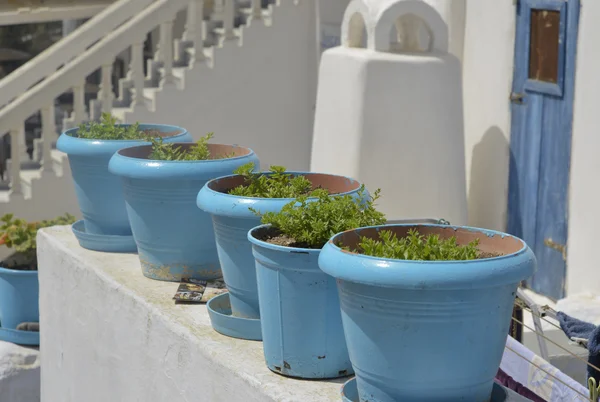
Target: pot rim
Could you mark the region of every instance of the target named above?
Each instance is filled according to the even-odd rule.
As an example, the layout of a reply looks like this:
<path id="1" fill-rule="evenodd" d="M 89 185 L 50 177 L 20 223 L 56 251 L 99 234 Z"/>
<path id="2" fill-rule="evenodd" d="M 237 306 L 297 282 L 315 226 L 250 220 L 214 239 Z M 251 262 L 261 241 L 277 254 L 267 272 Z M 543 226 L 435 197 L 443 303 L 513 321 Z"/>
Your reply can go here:
<path id="1" fill-rule="evenodd" d="M 0 276 L 6 275 L 9 276 L 37 276 L 38 274 L 38 270 L 18 270 L 1 267 L 0 268 Z"/>
<path id="2" fill-rule="evenodd" d="M 62 134 L 72 139 L 83 142 L 106 143 L 137 143 L 141 142 L 144 143 L 148 143 L 143 139 L 124 139 L 120 140 L 80 138 L 72 135 L 72 133 L 77 132 L 79 128 L 78 127 L 74 127 L 63 132 Z M 179 132 L 175 134 L 164 137 L 165 138 L 169 138 L 171 139 L 175 137 L 183 136 L 188 133 L 187 129 L 179 126 L 165 124 L 139 123 L 140 128 L 144 127 L 155 128 L 160 129 L 158 128 L 169 129 L 172 131 L 178 130 Z M 121 124 L 116 124 L 116 126 L 130 126 L 133 124 L 127 123 Z"/>
<path id="3" fill-rule="evenodd" d="M 254 245 L 267 249 L 282 252 L 297 254 L 319 254 L 323 248 L 318 249 L 310 248 L 304 248 L 285 246 L 273 244 L 256 238 L 253 232 L 273 226 L 270 224 L 261 224 L 261 225 L 254 227 L 248 231 L 247 236 L 248 240 Z"/>
<path id="4" fill-rule="evenodd" d="M 328 241 L 319 257 L 319 266 L 323 271 L 339 280 L 371 286 L 426 291 L 451 290 L 468 290 L 497 287 L 512 284 L 516 284 L 532 275 L 536 268 L 536 258 L 532 251 L 523 240 L 511 235 L 493 230 L 463 226 L 431 224 L 392 224 L 390 225 L 379 225 L 354 229 L 336 234 Z M 478 232 L 488 236 L 509 236 L 519 241 L 522 247 L 515 252 L 501 256 L 471 260 L 433 261 L 423 261 L 382 258 L 344 251 L 335 244 L 341 235 L 361 229 L 386 228 L 393 227 L 436 227 L 455 230 L 460 229 Z"/>
<path id="5" fill-rule="evenodd" d="M 206 183 L 201 191 L 209 192 L 210 194 L 217 195 L 239 200 L 245 199 L 252 200 L 265 200 L 267 201 L 272 200 L 290 202 L 298 197 L 277 198 L 255 197 L 234 195 L 227 193 L 214 190 L 209 186 L 216 181 L 241 176 L 237 174 L 229 174 L 231 175 L 222 176 L 211 180 Z M 347 176 L 334 174 L 316 172 L 296 171 L 286 171 L 285 173 L 299 176 L 322 175 L 347 179 L 358 184 L 358 188 L 354 190 L 350 190 L 345 192 L 332 194 L 331 195 L 339 196 L 350 195 L 358 191 L 362 183 L 357 180 Z M 274 173 L 267 171 L 261 171 L 257 173 L 268 175 Z M 310 199 L 314 199 L 318 197 L 307 197 Z"/>
<path id="6" fill-rule="evenodd" d="M 528 246 L 523 240 L 515 236 L 499 231 L 468 226 L 456 225 L 417 223 L 406 223 L 401 224 L 387 224 L 363 227 L 352 229 L 342 232 L 336 234 L 326 243 L 336 250 L 349 255 L 372 260 L 391 262 L 398 262 L 414 264 L 456 264 L 479 263 L 483 261 L 489 261 L 503 259 L 513 257 L 526 252 Z M 486 236 L 491 237 L 498 235 L 502 237 L 510 237 L 521 243 L 521 248 L 513 253 L 492 257 L 470 260 L 409 260 L 378 257 L 342 250 L 336 243 L 336 239 L 345 234 L 359 230 L 368 229 L 377 229 L 393 227 L 420 227 L 437 227 L 454 230 L 463 229 L 474 232 L 479 232 Z"/>
<path id="7" fill-rule="evenodd" d="M 253 150 L 247 147 L 235 146 L 246 151 L 248 153 L 230 158 L 188 161 L 167 161 L 146 159 L 122 155 L 120 151 L 130 150 L 143 147 L 149 147 L 152 145 L 146 144 L 121 149 L 113 154 L 108 163 L 108 171 L 117 176 L 123 178 L 147 180 L 185 180 L 206 181 L 213 178 L 232 171 L 239 166 L 245 161 L 259 161 Z M 183 143 L 175 142 L 171 144 L 191 145 L 194 143 Z M 210 144 L 213 145 L 224 145 L 222 144 Z"/>
<path id="8" fill-rule="evenodd" d="M 143 161 L 153 162 L 151 167 L 156 168 L 160 164 L 186 164 L 209 163 L 214 162 L 236 160 L 247 157 L 254 154 L 253 150 L 247 147 L 236 145 L 211 143 L 207 145 L 229 146 L 244 149 L 249 151 L 247 154 L 224 158 L 216 159 L 194 160 L 161 160 L 141 158 L 123 155 L 122 152 L 138 148 L 148 147 L 152 145 L 144 144 L 122 148 L 115 152 L 115 158 L 118 154 L 118 157 L 126 160 Z M 194 145 L 194 142 L 172 142 L 171 145 Z"/>

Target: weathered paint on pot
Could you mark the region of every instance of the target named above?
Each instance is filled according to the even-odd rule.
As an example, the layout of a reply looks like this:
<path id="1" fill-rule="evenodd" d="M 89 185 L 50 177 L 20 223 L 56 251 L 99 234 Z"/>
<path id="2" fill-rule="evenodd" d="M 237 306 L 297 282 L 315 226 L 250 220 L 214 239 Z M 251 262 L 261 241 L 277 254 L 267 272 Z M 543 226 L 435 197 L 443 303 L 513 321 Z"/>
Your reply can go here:
<path id="1" fill-rule="evenodd" d="M 531 276 L 536 266 L 535 256 L 522 240 L 506 234 L 489 230 L 441 225 L 387 225 L 348 231 L 335 235 L 325 246 L 319 258 L 320 269 L 337 279 L 344 329 L 351 360 L 354 368 L 361 402 L 426 401 L 484 401 L 489 399 L 506 340 L 516 291 L 519 282 Z M 375 237 L 378 230 L 393 230 L 400 238 L 412 227 L 424 235 L 433 233 L 445 238 L 455 235 L 460 245 L 479 237 L 481 251 L 506 254 L 500 257 L 467 261 L 409 261 L 377 258 L 344 251 L 337 244 L 355 248 L 360 236 Z"/>
<path id="2" fill-rule="evenodd" d="M 270 198 L 244 197 L 227 194 L 228 191 L 244 183 L 244 177 L 237 175 L 231 175 L 210 181 L 198 192 L 197 203 L 198 207 L 212 215 L 217 248 L 225 282 L 229 290 L 231 306 L 234 316 L 249 318 L 256 318 L 260 317 L 255 264 L 251 245 L 247 238 L 248 231 L 260 224 L 260 218 L 250 211 L 250 207 L 262 213 L 280 211 L 282 207 L 293 200 L 292 198 Z M 320 186 L 335 193 L 346 194 L 356 194 L 361 184 L 352 179 L 342 176 L 302 172 L 287 172 L 296 175 L 303 175 L 312 182 L 314 187 Z"/>
<path id="3" fill-rule="evenodd" d="M 319 269 L 318 260 L 320 249 L 311 249 L 280 246 L 259 240 L 261 232 L 267 229 L 265 224 L 249 231 L 248 238 L 252 245 L 256 266 L 264 354 L 267 365 L 274 372 L 293 377 L 312 379 L 333 378 L 347 376 L 353 374 L 343 331 L 338 294 L 334 278 L 324 273 Z"/>
<path id="4" fill-rule="evenodd" d="M 118 151 L 110 161 L 109 170 L 121 178 L 127 210 L 144 275 L 153 279 L 168 281 L 179 281 L 183 278 L 212 279 L 222 276 L 220 269 L 210 215 L 196 208 L 196 197 L 199 190 L 209 180 L 230 173 L 238 167 L 249 162 L 258 163 L 258 158 L 252 150 L 243 147 L 214 144 L 208 144 L 209 149 L 212 155 L 234 154 L 234 157 L 196 161 L 160 161 L 147 159 L 151 151 L 151 145 L 132 147 Z M 184 148 L 195 144 L 177 144 Z"/>
<path id="5" fill-rule="evenodd" d="M 15 330 L 19 324 L 26 322 L 39 322 L 39 304 L 38 300 L 39 296 L 38 271 L 20 270 L 8 269 L 0 267 L 0 328 Z"/>
<path id="6" fill-rule="evenodd" d="M 128 219 L 120 179 L 109 172 L 108 163 L 114 153 L 121 149 L 139 145 L 148 144 L 148 142 L 137 140 L 96 140 L 79 138 L 75 136 L 79 128 L 74 128 L 64 132 L 59 138 L 57 144 L 57 149 L 68 154 L 75 191 L 83 217 L 86 233 L 93 235 L 111 235 L 128 236 L 132 234 Z M 140 130 L 153 130 L 162 133 L 165 142 L 192 142 L 192 136 L 183 128 L 170 125 L 146 124 L 140 124 Z M 119 126 L 130 126 L 127 124 Z"/>

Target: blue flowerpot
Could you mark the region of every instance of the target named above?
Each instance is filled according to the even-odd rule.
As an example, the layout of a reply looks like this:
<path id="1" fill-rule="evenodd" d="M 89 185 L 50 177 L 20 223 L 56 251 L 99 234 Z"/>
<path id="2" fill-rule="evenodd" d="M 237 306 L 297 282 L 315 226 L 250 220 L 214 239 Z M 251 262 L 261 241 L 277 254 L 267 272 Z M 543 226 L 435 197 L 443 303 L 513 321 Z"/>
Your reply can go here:
<path id="1" fill-rule="evenodd" d="M 500 363 L 509 327 L 517 287 L 519 282 L 531 276 L 535 270 L 536 260 L 531 250 L 521 239 L 505 234 L 489 230 L 441 225 L 390 225 L 370 228 L 363 228 L 337 234 L 326 244 L 319 258 L 319 268 L 337 279 L 344 329 L 351 360 L 356 374 L 360 402 L 434 401 L 489 401 L 495 375 Z M 402 238 L 413 227 L 423 235 L 438 234 L 443 238 L 455 236 L 461 245 L 478 238 L 481 252 L 503 254 L 499 257 L 466 261 L 411 261 L 377 258 L 341 250 L 338 245 L 355 248 L 360 236 L 377 238 L 377 230 L 391 230 Z"/>
<path id="2" fill-rule="evenodd" d="M 264 225 L 252 229 L 248 234 L 248 239 L 252 244 L 256 267 L 262 334 L 265 359 L 268 367 L 274 372 L 289 376 L 310 379 L 332 378 L 350 375 L 353 371 L 344 337 L 338 294 L 335 279 L 319 270 L 318 260 L 321 250 L 280 246 L 260 240 L 260 232 L 265 230 L 270 226 Z"/>
<path id="3" fill-rule="evenodd" d="M 38 300 L 39 294 L 38 275 L 38 271 L 17 270 L 0 268 L 0 328 L 7 329 L 16 329 L 17 325 L 24 322 L 39 322 L 39 304 Z"/>
<path id="4" fill-rule="evenodd" d="M 109 170 L 121 179 L 127 210 L 144 275 L 153 279 L 169 281 L 180 281 L 182 277 L 204 280 L 221 277 L 220 269 L 210 215 L 196 208 L 196 197 L 198 192 L 207 181 L 230 173 L 238 167 L 249 162 L 258 163 L 258 158 L 252 150 L 243 147 L 213 144 L 208 144 L 212 155 L 222 155 L 234 153 L 236 156 L 229 158 L 194 161 L 160 161 L 147 159 L 152 149 L 149 145 L 133 147 L 118 151 L 110 161 Z M 177 144 L 185 148 L 194 144 Z"/>
<path id="5" fill-rule="evenodd" d="M 294 199 L 288 198 L 258 198 L 229 195 L 228 191 L 244 183 L 244 177 L 236 175 L 231 175 L 210 181 L 200 191 L 197 198 L 198 207 L 212 215 L 216 243 L 224 279 L 229 290 L 232 312 L 233 316 L 256 319 L 260 317 L 255 264 L 251 245 L 247 238 L 248 231 L 260 224 L 260 218 L 250 211 L 249 206 L 262 213 L 280 211 L 282 207 Z M 332 193 L 349 194 L 356 194 L 360 186 L 358 182 L 343 176 L 301 172 L 288 172 L 294 174 L 303 175 L 316 186 L 320 186 L 327 189 Z"/>
<path id="6" fill-rule="evenodd" d="M 64 132 L 59 138 L 57 144 L 57 149 L 68 154 L 76 194 L 83 217 L 86 233 L 94 235 L 110 235 L 131 236 L 131 230 L 127 216 L 120 179 L 108 171 L 108 164 L 110 159 L 116 151 L 125 148 L 149 143 L 138 140 L 100 140 L 84 139 L 76 137 L 77 127 Z M 140 130 L 155 130 L 161 132 L 165 142 L 192 142 L 192 137 L 185 129 L 170 125 L 140 124 Z"/>

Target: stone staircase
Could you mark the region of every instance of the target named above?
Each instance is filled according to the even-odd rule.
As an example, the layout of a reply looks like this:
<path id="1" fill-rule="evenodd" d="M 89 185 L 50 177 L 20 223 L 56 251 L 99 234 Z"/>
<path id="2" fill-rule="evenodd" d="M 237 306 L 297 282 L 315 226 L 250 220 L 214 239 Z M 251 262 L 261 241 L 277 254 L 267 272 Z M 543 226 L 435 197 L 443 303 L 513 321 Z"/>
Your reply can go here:
<path id="1" fill-rule="evenodd" d="M 66 156 L 54 148 L 60 132 L 86 121 L 99 119 L 102 112 L 112 113 L 121 122 L 163 123 L 184 126 L 197 138 L 209 131 L 216 131 L 219 142 L 247 143 L 269 162 L 283 164 L 299 169 L 308 169 L 312 128 L 312 116 L 316 86 L 317 48 L 314 1 L 304 0 L 135 0 L 149 2 L 138 12 L 132 9 L 131 18 L 97 38 L 79 54 L 42 78 L 26 84 L 27 90 L 9 101 L 0 111 L 0 132 L 10 139 L 10 155 L 0 187 L 0 215 L 10 212 L 29 219 L 49 218 L 65 212 L 79 215 Z M 41 137 L 34 140 L 32 158 L 26 151 L 24 120 L 41 111 Z M 95 97 L 86 103 L 86 77 L 99 70 L 101 83 Z M 130 63 L 123 76 L 114 81 L 113 60 L 124 51 L 129 55 Z M 158 46 L 151 58 L 144 57 L 145 43 L 153 34 L 158 37 Z M 58 109 L 56 99 L 66 92 L 72 92 L 72 105 L 67 105 L 68 113 Z M 178 37 L 176 20 L 182 13 L 185 24 L 182 34 Z M 291 148 L 290 156 L 280 150 L 288 144 Z"/>

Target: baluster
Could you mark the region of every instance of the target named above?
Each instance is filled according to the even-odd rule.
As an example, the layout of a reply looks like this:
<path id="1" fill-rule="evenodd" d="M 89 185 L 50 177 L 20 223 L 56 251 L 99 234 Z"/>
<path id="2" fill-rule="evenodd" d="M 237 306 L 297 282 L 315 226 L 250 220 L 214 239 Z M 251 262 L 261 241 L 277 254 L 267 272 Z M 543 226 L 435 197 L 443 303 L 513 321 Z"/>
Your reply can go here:
<path id="1" fill-rule="evenodd" d="M 143 53 L 144 47 L 143 37 L 139 42 L 135 43 L 131 46 L 131 59 L 130 70 L 134 84 L 134 95 L 132 101 L 132 106 L 134 107 L 145 106 L 144 95 L 145 80 L 143 63 L 144 61 Z"/>
<path id="2" fill-rule="evenodd" d="M 85 84 L 86 82 L 85 79 L 80 83 L 73 87 L 73 111 L 72 116 L 73 124 L 76 126 L 83 122 L 87 120 L 86 110 L 85 103 Z"/>
<path id="3" fill-rule="evenodd" d="M 172 69 L 173 65 L 173 40 L 172 36 L 173 28 L 173 19 L 171 19 L 162 23 L 160 29 L 160 54 L 162 58 L 163 64 L 163 73 L 161 81 L 161 85 L 172 83 L 173 81 Z"/>
<path id="4" fill-rule="evenodd" d="M 53 173 L 51 157 L 51 147 L 52 141 L 57 137 L 54 104 L 55 103 L 51 103 L 41 110 L 42 116 L 42 164 L 43 173 L 46 174 L 49 172 Z M 75 118 L 77 117 L 77 113 L 75 111 Z"/>
<path id="5" fill-rule="evenodd" d="M 112 104 L 114 96 L 112 88 L 112 63 L 101 66 L 101 87 L 99 95 L 101 101 L 102 113 L 110 113 L 112 110 Z"/>
<path id="6" fill-rule="evenodd" d="M 252 0 L 251 6 L 252 8 L 252 16 L 257 19 L 262 17 L 262 0 Z"/>
<path id="7" fill-rule="evenodd" d="M 204 42 L 205 38 L 204 29 L 204 0 L 190 0 L 187 12 L 186 30 L 184 36 L 185 40 L 192 41 L 194 49 L 194 63 L 195 63 L 205 60 L 204 51 Z"/>
<path id="8" fill-rule="evenodd" d="M 11 166 L 10 170 L 11 176 L 11 189 L 13 194 L 22 194 L 22 187 L 20 175 L 21 167 L 21 138 L 24 138 L 24 128 L 22 125 L 21 127 L 10 130 L 11 148 Z"/>
<path id="9" fill-rule="evenodd" d="M 235 38 L 234 29 L 234 11 L 235 9 L 234 4 L 235 0 L 224 0 L 223 11 L 223 17 L 224 37 L 226 40 Z"/>

